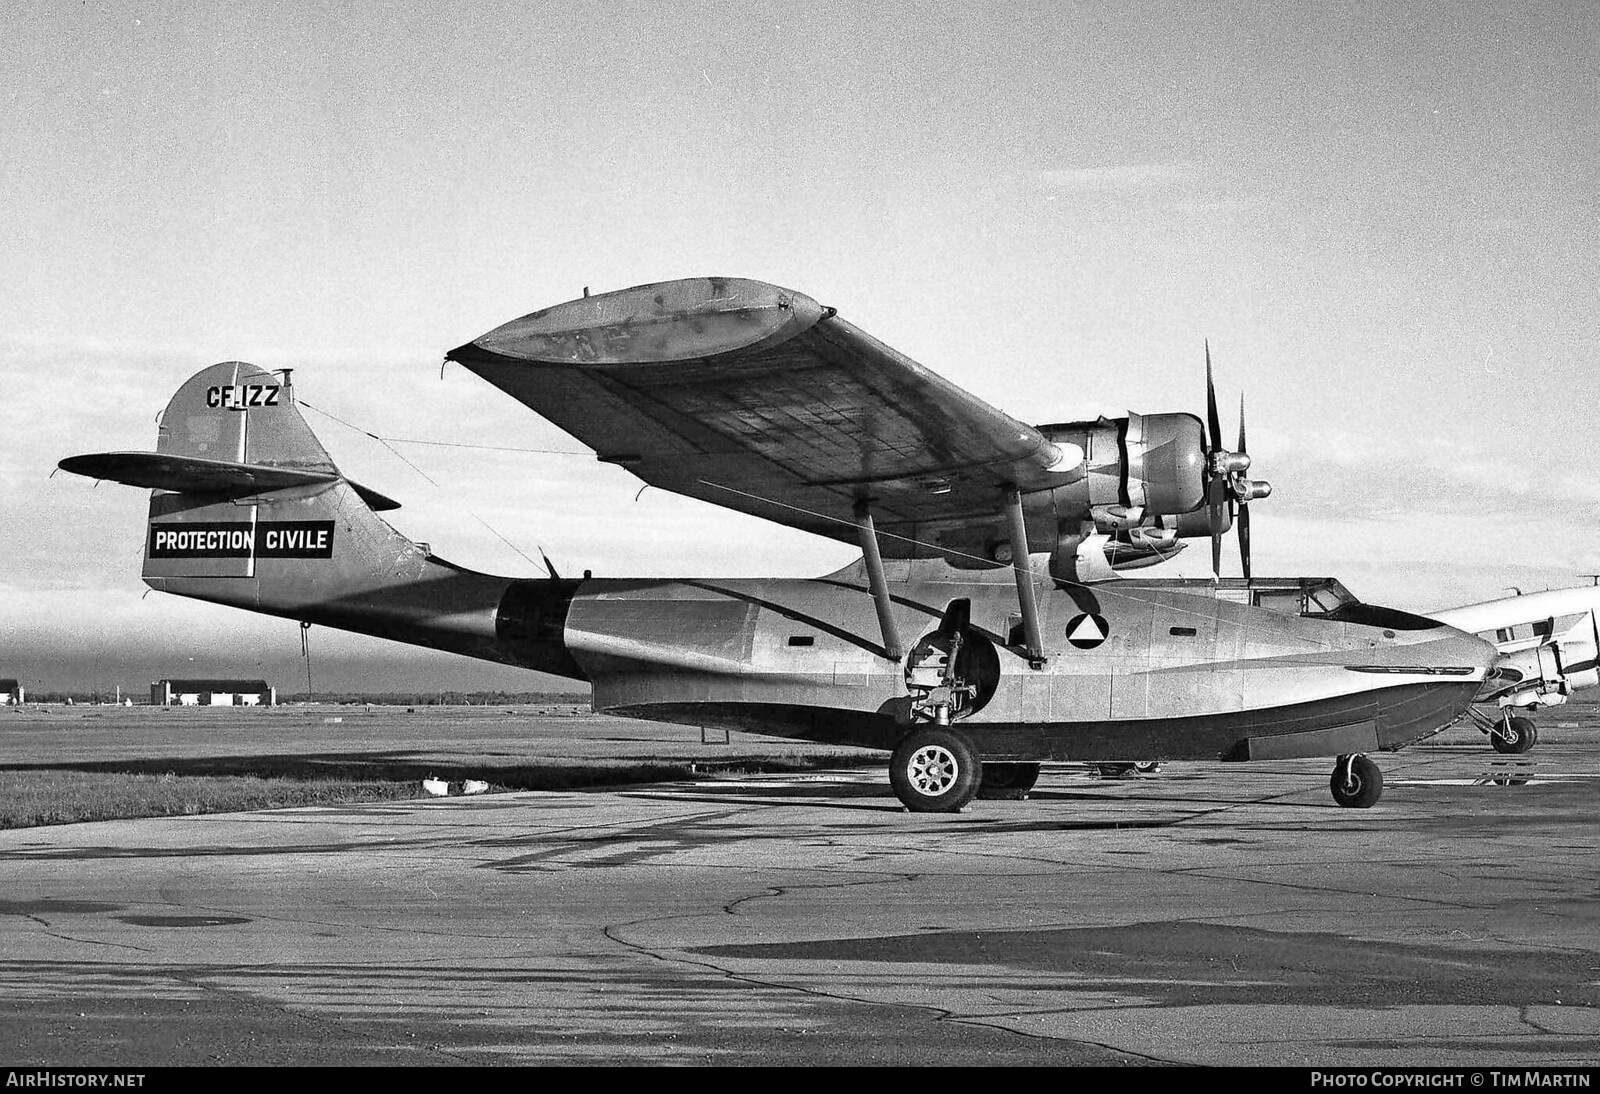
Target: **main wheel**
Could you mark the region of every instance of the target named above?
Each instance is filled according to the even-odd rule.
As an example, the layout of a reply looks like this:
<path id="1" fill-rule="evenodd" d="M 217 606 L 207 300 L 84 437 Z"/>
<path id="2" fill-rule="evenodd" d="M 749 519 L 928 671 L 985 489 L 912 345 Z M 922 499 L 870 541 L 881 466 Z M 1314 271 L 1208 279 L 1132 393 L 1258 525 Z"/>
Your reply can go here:
<path id="1" fill-rule="evenodd" d="M 908 810 L 915 812 L 957 812 L 976 796 L 981 786 L 982 768 L 975 749 L 961 733 L 944 727 L 915 730 L 893 750 L 890 763 L 891 784 L 896 795 Z"/>
<path id="2" fill-rule="evenodd" d="M 1163 761 L 1141 761 L 1134 764 L 1134 769 L 1137 774 L 1154 774 L 1160 771 L 1163 766 Z"/>
<path id="3" fill-rule="evenodd" d="M 978 797 L 987 800 L 1024 800 L 1037 782 L 1041 768 L 1038 763 L 984 763 Z"/>
<path id="4" fill-rule="evenodd" d="M 1381 797 L 1383 782 L 1381 769 L 1365 755 L 1356 754 L 1338 757 L 1330 782 L 1330 788 L 1334 799 L 1340 807 L 1357 808 L 1369 808 Z"/>
<path id="5" fill-rule="evenodd" d="M 1518 754 L 1528 752 L 1537 741 L 1537 732 L 1535 724 L 1530 718 L 1516 716 L 1508 719 L 1490 732 L 1491 741 L 1496 751 L 1507 754 Z"/>

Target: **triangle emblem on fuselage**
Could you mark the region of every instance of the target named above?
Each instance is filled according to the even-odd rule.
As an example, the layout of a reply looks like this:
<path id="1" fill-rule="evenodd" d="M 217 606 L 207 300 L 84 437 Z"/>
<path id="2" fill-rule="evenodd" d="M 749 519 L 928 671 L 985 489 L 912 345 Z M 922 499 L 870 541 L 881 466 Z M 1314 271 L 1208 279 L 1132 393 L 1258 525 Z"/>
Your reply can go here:
<path id="1" fill-rule="evenodd" d="M 1097 647 L 1104 642 L 1109 633 L 1109 624 L 1103 616 L 1096 614 L 1081 614 L 1072 618 L 1066 626 L 1065 634 L 1070 644 L 1079 649 L 1091 649 Z"/>

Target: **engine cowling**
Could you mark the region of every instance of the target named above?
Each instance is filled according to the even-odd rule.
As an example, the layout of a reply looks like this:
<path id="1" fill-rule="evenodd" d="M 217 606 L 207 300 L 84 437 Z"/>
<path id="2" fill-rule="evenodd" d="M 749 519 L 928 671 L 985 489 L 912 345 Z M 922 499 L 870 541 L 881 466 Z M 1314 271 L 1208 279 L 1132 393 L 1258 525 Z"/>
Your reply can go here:
<path id="1" fill-rule="evenodd" d="M 1125 418 L 1039 427 L 1053 443 L 1078 445 L 1085 453 L 1083 477 L 1051 492 L 1056 514 L 1063 520 L 1100 519 L 1101 515 L 1115 509 L 1123 510 L 1116 522 L 1125 526 L 1139 523 L 1140 516 L 1127 521 L 1128 510 L 1143 510 L 1141 515 L 1172 515 L 1194 511 L 1205 503 L 1207 462 L 1202 421 L 1187 413 L 1130 414 Z"/>

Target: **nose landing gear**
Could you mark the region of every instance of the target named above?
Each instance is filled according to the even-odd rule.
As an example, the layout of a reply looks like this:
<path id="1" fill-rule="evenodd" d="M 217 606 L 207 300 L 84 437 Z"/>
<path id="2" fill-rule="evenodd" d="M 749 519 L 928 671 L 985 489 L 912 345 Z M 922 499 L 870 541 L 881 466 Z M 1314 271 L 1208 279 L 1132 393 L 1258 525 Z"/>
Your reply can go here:
<path id="1" fill-rule="evenodd" d="M 1334 801 L 1343 808 L 1368 808 L 1375 804 L 1381 796 L 1383 784 L 1382 772 L 1375 762 L 1360 753 L 1339 756 L 1329 783 Z"/>
<path id="2" fill-rule="evenodd" d="M 1474 708 L 1468 712 L 1477 727 L 1488 736 L 1494 749 L 1503 754 L 1521 754 L 1530 751 L 1536 743 L 1538 738 L 1536 725 L 1533 720 L 1523 715 L 1514 715 L 1511 707 L 1504 707 L 1491 715 Z"/>
<path id="3" fill-rule="evenodd" d="M 1518 754 L 1525 753 L 1532 749 L 1537 740 L 1536 724 L 1531 719 L 1520 716 L 1512 716 L 1508 713 L 1489 733 L 1492 745 L 1496 751 L 1505 754 Z"/>

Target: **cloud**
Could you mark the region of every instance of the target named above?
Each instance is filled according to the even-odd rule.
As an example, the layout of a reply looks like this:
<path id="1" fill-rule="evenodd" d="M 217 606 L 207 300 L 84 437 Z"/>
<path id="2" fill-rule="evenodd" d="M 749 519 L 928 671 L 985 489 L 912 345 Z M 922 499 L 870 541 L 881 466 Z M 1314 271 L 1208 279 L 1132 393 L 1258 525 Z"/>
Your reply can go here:
<path id="1" fill-rule="evenodd" d="M 1337 505 L 1341 513 L 1391 511 L 1453 519 L 1461 515 L 1487 528 L 1508 521 L 1537 538 L 1542 527 L 1567 519 L 1588 520 L 1600 534 L 1600 482 L 1563 466 L 1529 462 L 1497 442 L 1479 441 L 1459 434 L 1410 432 L 1401 444 L 1387 435 L 1323 427 L 1286 432 L 1257 427 L 1251 433 L 1252 474 L 1274 481 L 1273 506 L 1289 507 Z"/>
<path id="2" fill-rule="evenodd" d="M 1028 172 L 1022 177 L 1031 185 L 1051 193 L 1145 191 L 1163 189 L 1191 187 L 1205 179 L 1205 170 L 1196 163 L 1179 161 L 1170 163 L 1148 163 L 1079 168 L 1042 169 Z"/>

